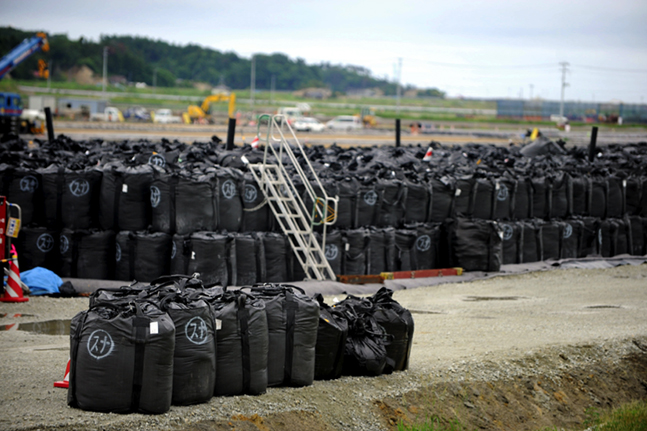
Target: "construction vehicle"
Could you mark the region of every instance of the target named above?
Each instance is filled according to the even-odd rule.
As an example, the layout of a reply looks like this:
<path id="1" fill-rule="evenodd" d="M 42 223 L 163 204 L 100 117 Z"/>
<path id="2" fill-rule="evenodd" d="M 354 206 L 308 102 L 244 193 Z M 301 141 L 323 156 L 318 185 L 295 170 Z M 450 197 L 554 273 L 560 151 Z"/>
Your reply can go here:
<path id="1" fill-rule="evenodd" d="M 360 118 L 364 127 L 374 127 L 377 125 L 376 116 L 373 108 L 366 107 L 362 107 L 361 109 Z"/>
<path id="2" fill-rule="evenodd" d="M 23 117 L 23 105 L 20 95 L 13 93 L 0 93 L 0 133 L 12 132 L 17 134 L 22 131 L 34 133 L 42 132 L 44 122 L 40 122 L 40 116 L 28 113 Z M 36 35 L 22 42 L 0 60 L 0 80 L 23 61 L 31 55 L 39 50 L 46 52 L 49 50 L 49 44 L 47 40 L 47 36 L 43 33 L 37 33 Z M 39 75 L 44 78 L 49 77 L 49 72 L 44 61 L 39 61 Z"/>
<path id="3" fill-rule="evenodd" d="M 182 114 L 183 119 L 186 124 L 197 123 L 213 123 L 213 119 L 210 113 L 211 104 L 216 102 L 227 101 L 229 102 L 228 111 L 228 118 L 233 118 L 235 107 L 236 96 L 233 92 L 229 94 L 216 94 L 206 97 L 202 103 L 201 106 L 193 105 L 188 106 L 187 110 L 188 111 Z"/>

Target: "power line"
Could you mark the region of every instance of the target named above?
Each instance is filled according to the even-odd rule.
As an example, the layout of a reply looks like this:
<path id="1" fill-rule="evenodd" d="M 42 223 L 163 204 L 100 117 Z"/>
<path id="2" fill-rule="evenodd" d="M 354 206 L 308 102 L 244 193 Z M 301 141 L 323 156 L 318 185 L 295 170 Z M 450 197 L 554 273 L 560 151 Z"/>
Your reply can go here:
<path id="1" fill-rule="evenodd" d="M 451 63 L 439 62 L 417 59 L 410 58 L 406 58 L 407 61 L 411 61 L 439 66 L 449 67 L 464 68 L 481 68 L 504 69 L 518 69 L 543 68 L 554 67 L 554 63 L 546 63 L 542 64 L 526 65 L 481 65 L 465 64 Z"/>
<path id="2" fill-rule="evenodd" d="M 582 65 L 573 65 L 573 67 L 578 68 L 610 72 L 636 73 L 647 73 L 647 69 L 630 69 L 614 68 L 602 67 Z"/>

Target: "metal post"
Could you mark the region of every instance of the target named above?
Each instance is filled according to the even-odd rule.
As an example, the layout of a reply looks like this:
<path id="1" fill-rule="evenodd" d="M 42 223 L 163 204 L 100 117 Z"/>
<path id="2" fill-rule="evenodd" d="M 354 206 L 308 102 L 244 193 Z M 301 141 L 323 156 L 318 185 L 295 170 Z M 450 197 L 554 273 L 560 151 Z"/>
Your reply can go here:
<path id="1" fill-rule="evenodd" d="M 254 107 L 255 89 L 255 81 L 256 77 L 255 64 L 255 55 L 252 55 L 251 68 L 251 77 L 250 90 L 251 110 L 253 111 Z"/>
<path id="2" fill-rule="evenodd" d="M 228 127 L 227 139 L 226 144 L 226 150 L 233 150 L 234 148 L 234 141 L 236 125 L 236 119 L 234 118 L 229 118 Z"/>
<path id="3" fill-rule="evenodd" d="M 48 139 L 50 143 L 54 140 L 54 133 L 51 109 L 50 107 L 45 107 L 44 110 L 46 118 L 47 131 L 48 135 Z"/>
<path id="4" fill-rule="evenodd" d="M 401 141 L 401 121 L 399 118 L 394 121 L 396 121 L 395 126 L 396 127 L 395 134 L 396 141 L 395 144 L 396 147 L 400 147 Z"/>
<path id="5" fill-rule="evenodd" d="M 108 47 L 106 46 L 103 51 L 103 71 L 102 90 L 104 94 L 106 92 L 107 82 L 107 63 L 108 51 Z"/>
<path id="6" fill-rule="evenodd" d="M 569 62 L 561 62 L 559 63 L 562 69 L 562 78 L 561 89 L 560 112 L 560 117 L 564 117 L 564 102 L 565 88 L 570 85 L 566 82 L 566 74 L 568 71 Z"/>
<path id="7" fill-rule="evenodd" d="M 598 132 L 598 128 L 599 127 L 596 126 L 592 127 L 591 140 L 589 146 L 589 162 L 593 162 L 595 156 L 596 146 L 597 136 Z"/>

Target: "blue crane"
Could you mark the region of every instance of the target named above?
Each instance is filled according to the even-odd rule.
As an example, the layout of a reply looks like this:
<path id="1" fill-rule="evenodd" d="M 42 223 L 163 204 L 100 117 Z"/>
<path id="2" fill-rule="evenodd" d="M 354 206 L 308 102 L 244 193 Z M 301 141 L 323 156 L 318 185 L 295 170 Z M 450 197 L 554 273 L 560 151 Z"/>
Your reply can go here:
<path id="1" fill-rule="evenodd" d="M 36 35 L 28 39 L 23 40 L 22 42 L 0 60 L 0 80 L 10 71 L 36 51 L 41 50 L 45 52 L 49 51 L 49 44 L 45 33 L 37 33 Z"/>

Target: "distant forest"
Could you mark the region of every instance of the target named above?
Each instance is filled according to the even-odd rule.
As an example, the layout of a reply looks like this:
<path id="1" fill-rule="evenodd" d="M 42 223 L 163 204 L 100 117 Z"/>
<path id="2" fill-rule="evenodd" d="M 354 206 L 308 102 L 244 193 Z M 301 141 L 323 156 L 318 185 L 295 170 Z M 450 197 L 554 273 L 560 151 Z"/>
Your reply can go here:
<path id="1" fill-rule="evenodd" d="M 193 82 L 204 82 L 214 85 L 223 84 L 233 89 L 246 89 L 250 87 L 251 59 L 243 58 L 232 52 L 224 52 L 191 44 L 184 46 L 171 44 L 167 42 L 140 37 L 122 36 L 101 36 L 99 43 L 82 38 L 71 41 L 66 34 L 48 34 L 50 53 L 39 53 L 26 60 L 10 74 L 17 79 L 35 79 L 32 72 L 37 69 L 37 58 L 51 59 L 53 63 L 53 79 L 63 79 L 63 73 L 76 66 L 86 66 L 101 77 L 103 64 L 103 48 L 108 46 L 108 75 L 121 75 L 131 82 L 144 82 L 152 86 L 154 71 L 157 67 L 157 87 L 191 86 Z M 293 60 L 284 54 L 276 53 L 270 55 L 256 54 L 256 89 L 270 89 L 273 74 L 276 90 L 292 91 L 312 87 L 326 87 L 335 92 L 373 88 L 379 88 L 387 95 L 393 95 L 397 92 L 395 83 L 373 77 L 368 69 L 358 66 L 329 64 L 309 65 L 302 59 Z M 0 27 L 0 55 L 5 55 L 24 39 L 35 35 L 36 31 L 30 32 L 7 27 Z M 444 93 L 436 89 L 427 89 L 420 95 L 444 98 Z"/>

